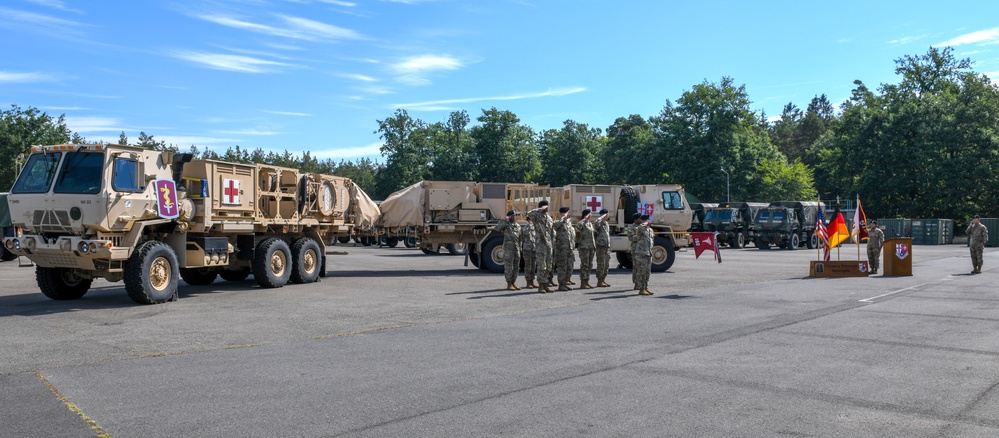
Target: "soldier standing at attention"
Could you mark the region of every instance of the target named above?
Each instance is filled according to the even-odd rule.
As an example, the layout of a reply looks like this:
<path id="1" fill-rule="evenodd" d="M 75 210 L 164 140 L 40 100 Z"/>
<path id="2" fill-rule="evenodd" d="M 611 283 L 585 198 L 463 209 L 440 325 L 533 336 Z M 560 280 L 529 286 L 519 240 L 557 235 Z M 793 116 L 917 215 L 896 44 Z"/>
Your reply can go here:
<path id="1" fill-rule="evenodd" d="M 572 233 L 572 224 L 568 215 L 569 207 L 563 207 L 559 209 L 560 217 L 554 222 L 555 238 L 555 245 L 554 262 L 558 272 L 558 291 L 567 291 L 571 290 L 567 284 L 573 268 L 571 254 L 574 248 L 574 239 Z"/>
<path id="2" fill-rule="evenodd" d="M 566 281 L 566 284 L 571 286 L 577 284 L 571 280 L 574 265 L 575 267 L 575 253 L 574 249 L 578 247 L 579 239 L 575 228 L 572 224 L 567 209 L 566 218 L 570 225 L 567 230 L 569 234 L 570 243 L 572 242 L 570 250 L 567 255 L 567 265 L 569 269 Z"/>
<path id="3" fill-rule="evenodd" d="M 596 253 L 596 269 L 597 287 L 607 287 L 611 286 L 605 280 L 609 272 L 610 254 L 609 225 L 607 221 L 608 210 L 602 208 L 599 212 L 600 215 L 593 223 Z"/>
<path id="4" fill-rule="evenodd" d="M 973 218 L 966 231 L 969 239 L 969 245 L 973 267 L 972 274 L 980 274 L 983 262 L 983 250 L 988 241 L 988 230 L 980 221 L 979 215 L 975 215 Z"/>
<path id="5" fill-rule="evenodd" d="M 591 213 L 590 209 L 584 209 L 581 214 L 581 218 L 575 225 L 577 237 L 577 245 L 580 261 L 580 289 L 592 289 L 595 287 L 589 284 L 589 276 L 592 266 L 594 255 L 596 248 L 593 223 L 589 221 Z"/>
<path id="6" fill-rule="evenodd" d="M 638 285 L 637 274 L 637 269 L 635 264 L 636 242 L 638 241 L 632 238 L 641 222 L 641 213 L 635 213 L 632 217 L 633 223 L 628 228 L 627 232 L 630 243 L 630 256 L 632 260 L 632 277 L 634 286 L 634 290 L 641 290 Z"/>
<path id="7" fill-rule="evenodd" d="M 654 234 L 652 230 L 648 225 L 649 215 L 640 215 L 641 224 L 636 226 L 634 232 L 630 237 L 635 245 L 635 249 L 632 255 L 637 284 L 636 286 L 639 290 L 639 295 L 654 295 L 648 288 L 648 284 L 651 271 L 651 251 L 653 244 Z"/>
<path id="8" fill-rule="evenodd" d="M 495 231 L 503 233 L 504 238 L 503 243 L 504 252 L 503 256 L 504 264 L 504 272 L 507 284 L 507 290 L 521 290 L 515 283 L 519 273 L 521 246 L 521 226 L 516 223 L 515 212 L 511 210 L 507 214 L 507 218 L 499 222 L 494 228 Z"/>
<path id="9" fill-rule="evenodd" d="M 552 268 L 553 263 L 552 258 L 553 238 L 552 240 L 553 222 L 552 218 L 548 214 L 548 200 L 539 201 L 538 208 L 530 211 L 527 216 L 532 221 L 534 230 L 535 240 L 535 254 L 537 271 L 538 287 L 538 293 L 551 293 L 554 291 L 548 286 L 551 280 Z"/>
<path id="10" fill-rule="evenodd" d="M 537 287 L 534 283 L 536 268 L 535 245 L 535 238 L 533 225 L 531 217 L 527 217 L 526 222 L 521 229 L 522 257 L 524 264 L 524 270 L 527 288 L 532 288 Z"/>
<path id="11" fill-rule="evenodd" d="M 885 237 L 883 231 L 879 229 L 875 220 L 871 220 L 867 228 L 868 230 L 867 254 L 869 260 L 870 274 L 877 274 L 880 266 L 880 257 Z"/>

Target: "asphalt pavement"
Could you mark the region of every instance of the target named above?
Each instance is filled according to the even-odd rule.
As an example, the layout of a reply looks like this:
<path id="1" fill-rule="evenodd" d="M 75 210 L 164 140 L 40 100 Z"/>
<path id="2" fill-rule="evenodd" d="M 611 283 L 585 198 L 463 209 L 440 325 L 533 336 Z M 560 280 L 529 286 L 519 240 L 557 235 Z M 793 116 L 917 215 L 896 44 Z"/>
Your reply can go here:
<path id="1" fill-rule="evenodd" d="M 816 251 L 722 249 L 723 263 L 682 251 L 669 272 L 653 275 L 649 286 L 657 295 L 643 298 L 630 289 L 630 271 L 612 270 L 609 288 L 540 294 L 530 290 L 506 291 L 503 277 L 463 266 L 463 258 L 400 248 L 346 247 L 349 255 L 329 257 L 329 276 L 316 284 L 259 289 L 253 281 L 182 287 L 180 301 L 150 307 L 133 304 L 120 283 L 97 282 L 82 300 L 56 303 L 37 292 L 33 269 L 0 262 L 0 436 L 76 437 L 275 436 L 329 437 L 600 436 L 763 436 L 999 436 L 999 289 L 999 252 L 986 251 L 984 274 L 973 275 L 965 246 L 914 246 L 913 277 L 807 278 L 808 266 Z M 839 249 L 840 259 L 857 259 L 856 246 Z"/>

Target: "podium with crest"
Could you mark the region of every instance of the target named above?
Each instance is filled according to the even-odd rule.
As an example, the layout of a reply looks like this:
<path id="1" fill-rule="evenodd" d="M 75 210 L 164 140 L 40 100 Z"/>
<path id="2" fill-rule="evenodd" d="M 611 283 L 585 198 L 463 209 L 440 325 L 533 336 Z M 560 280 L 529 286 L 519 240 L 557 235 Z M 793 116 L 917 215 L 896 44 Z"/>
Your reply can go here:
<path id="1" fill-rule="evenodd" d="M 884 266 L 883 273 L 884 276 L 912 276 L 912 238 L 893 238 L 885 240 L 882 250 L 882 261 Z"/>

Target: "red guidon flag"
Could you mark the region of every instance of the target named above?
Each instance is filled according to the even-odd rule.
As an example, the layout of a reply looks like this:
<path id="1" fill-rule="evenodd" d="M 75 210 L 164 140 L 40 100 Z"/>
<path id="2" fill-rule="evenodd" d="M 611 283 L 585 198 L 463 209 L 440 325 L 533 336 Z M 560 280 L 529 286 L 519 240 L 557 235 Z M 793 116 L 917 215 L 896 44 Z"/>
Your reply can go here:
<path id="1" fill-rule="evenodd" d="M 712 232 L 692 232 L 690 234 L 693 242 L 692 245 L 695 251 L 695 259 L 699 257 L 704 250 L 709 250 L 714 252 L 714 257 L 720 264 L 722 261 L 718 250 L 717 237 L 718 233 Z"/>

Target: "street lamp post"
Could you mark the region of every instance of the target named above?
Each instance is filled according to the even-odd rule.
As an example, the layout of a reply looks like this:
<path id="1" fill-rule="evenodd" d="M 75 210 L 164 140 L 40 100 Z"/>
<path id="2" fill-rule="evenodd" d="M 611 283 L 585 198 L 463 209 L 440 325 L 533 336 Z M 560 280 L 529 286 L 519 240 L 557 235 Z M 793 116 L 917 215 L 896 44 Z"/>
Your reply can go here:
<path id="1" fill-rule="evenodd" d="M 726 174 L 726 202 L 730 204 L 730 173 L 723 168 L 720 168 L 720 171 Z"/>

